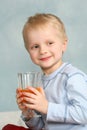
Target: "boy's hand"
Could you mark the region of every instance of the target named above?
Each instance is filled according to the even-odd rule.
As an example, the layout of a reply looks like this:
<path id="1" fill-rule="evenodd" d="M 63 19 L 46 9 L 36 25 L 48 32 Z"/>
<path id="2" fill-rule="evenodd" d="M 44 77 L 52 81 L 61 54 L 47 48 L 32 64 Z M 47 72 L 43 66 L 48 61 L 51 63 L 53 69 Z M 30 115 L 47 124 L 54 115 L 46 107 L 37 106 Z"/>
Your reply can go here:
<path id="1" fill-rule="evenodd" d="M 22 112 L 26 111 L 27 109 L 23 104 L 23 99 L 24 101 L 23 97 L 23 93 L 21 91 L 22 89 L 21 88 L 17 88 L 16 91 L 16 101 L 19 108 Z"/>
<path id="2" fill-rule="evenodd" d="M 20 89 L 19 87 L 16 91 L 16 98 L 19 109 L 22 111 L 22 115 L 27 119 L 29 120 L 29 118 L 30 120 L 33 116 L 34 118 L 35 112 L 25 106 L 24 103 L 25 101 L 23 97 L 24 97 L 21 87 Z"/>
<path id="3" fill-rule="evenodd" d="M 44 114 L 47 114 L 48 104 L 48 102 L 45 96 L 45 94 L 43 88 L 40 89 L 40 92 L 36 89 L 32 87 L 28 87 L 27 89 L 28 89 L 33 93 L 27 92 L 23 92 L 24 98 L 23 98 L 26 102 L 23 103 L 23 104 L 25 107 L 26 108 L 35 110 Z M 21 100 L 18 100 L 18 104 L 22 103 L 21 102 Z M 21 108 L 20 105 L 18 106 L 22 109 L 22 105 Z"/>

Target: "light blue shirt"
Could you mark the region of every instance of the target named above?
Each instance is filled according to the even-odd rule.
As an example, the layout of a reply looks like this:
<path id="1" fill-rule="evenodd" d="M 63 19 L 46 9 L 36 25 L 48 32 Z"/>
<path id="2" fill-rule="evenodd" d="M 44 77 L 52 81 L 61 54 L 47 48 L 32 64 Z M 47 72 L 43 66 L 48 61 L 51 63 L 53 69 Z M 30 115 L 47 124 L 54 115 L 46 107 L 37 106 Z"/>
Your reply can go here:
<path id="1" fill-rule="evenodd" d="M 48 76 L 44 75 L 43 75 L 42 79 L 43 83 L 43 88 L 44 88 L 47 99 L 49 102 L 48 106 L 48 110 L 47 115 L 42 115 L 42 117 L 37 119 L 37 118 L 27 121 L 26 124 L 31 127 L 32 126 L 34 126 L 34 130 L 39 129 L 44 125 L 46 126 L 44 126 L 46 130 L 86 130 L 87 128 L 87 75 L 78 69 L 72 66 L 71 64 L 67 63 L 63 63 L 62 66 Z"/>

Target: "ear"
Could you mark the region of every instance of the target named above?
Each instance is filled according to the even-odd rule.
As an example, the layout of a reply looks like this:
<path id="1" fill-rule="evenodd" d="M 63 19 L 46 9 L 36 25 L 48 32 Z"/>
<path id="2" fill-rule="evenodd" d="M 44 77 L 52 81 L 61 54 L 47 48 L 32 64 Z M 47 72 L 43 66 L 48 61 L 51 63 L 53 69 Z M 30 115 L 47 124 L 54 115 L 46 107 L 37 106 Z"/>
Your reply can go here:
<path id="1" fill-rule="evenodd" d="M 62 49 L 63 53 L 66 51 L 67 47 L 68 39 L 66 39 L 68 38 L 64 39 L 63 44 L 63 48 Z"/>

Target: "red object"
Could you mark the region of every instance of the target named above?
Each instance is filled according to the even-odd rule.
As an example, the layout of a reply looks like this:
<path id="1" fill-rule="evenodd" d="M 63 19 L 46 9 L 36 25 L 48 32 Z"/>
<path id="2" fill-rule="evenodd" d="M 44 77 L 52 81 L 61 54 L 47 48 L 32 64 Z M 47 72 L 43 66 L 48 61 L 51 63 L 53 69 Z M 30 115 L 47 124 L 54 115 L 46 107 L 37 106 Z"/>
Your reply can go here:
<path id="1" fill-rule="evenodd" d="M 32 129 L 21 127 L 23 126 L 18 126 L 11 124 L 9 124 L 5 126 L 1 129 L 4 130 L 30 130 Z"/>

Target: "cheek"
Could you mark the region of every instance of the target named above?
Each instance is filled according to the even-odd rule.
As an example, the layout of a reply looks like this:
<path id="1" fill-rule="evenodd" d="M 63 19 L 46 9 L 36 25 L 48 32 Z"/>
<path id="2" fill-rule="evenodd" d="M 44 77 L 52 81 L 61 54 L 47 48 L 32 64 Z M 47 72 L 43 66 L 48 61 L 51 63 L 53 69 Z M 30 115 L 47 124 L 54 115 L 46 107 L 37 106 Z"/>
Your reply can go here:
<path id="1" fill-rule="evenodd" d="M 34 53 L 29 53 L 31 60 L 35 63 L 36 63 L 37 57 L 38 56 Z"/>
<path id="2" fill-rule="evenodd" d="M 58 48 L 54 49 L 54 53 L 55 57 L 59 59 L 60 58 L 62 57 L 63 51 L 61 47 L 56 47 Z"/>
<path id="3" fill-rule="evenodd" d="M 33 61 L 35 58 L 36 57 L 32 54 L 30 54 L 30 57 Z"/>
<path id="4" fill-rule="evenodd" d="M 61 55 L 65 50 L 65 46 L 63 45 L 61 45 L 58 49 L 58 50 L 60 54 Z"/>
<path id="5" fill-rule="evenodd" d="M 63 50 L 62 46 L 57 46 L 56 48 L 55 46 L 54 53 L 56 53 L 56 55 L 61 55 L 63 51 Z"/>

